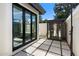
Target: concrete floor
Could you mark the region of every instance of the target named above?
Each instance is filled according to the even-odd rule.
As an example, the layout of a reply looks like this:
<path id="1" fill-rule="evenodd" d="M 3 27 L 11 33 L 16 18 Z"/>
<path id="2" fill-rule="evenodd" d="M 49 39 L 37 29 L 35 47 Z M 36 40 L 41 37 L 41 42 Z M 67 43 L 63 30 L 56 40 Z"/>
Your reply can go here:
<path id="1" fill-rule="evenodd" d="M 23 50 L 16 54 L 14 55 L 17 56 L 70 56 L 70 50 L 66 42 L 63 42 L 52 40 L 41 39 L 39 40 L 38 41 L 27 48 L 26 48 Z"/>

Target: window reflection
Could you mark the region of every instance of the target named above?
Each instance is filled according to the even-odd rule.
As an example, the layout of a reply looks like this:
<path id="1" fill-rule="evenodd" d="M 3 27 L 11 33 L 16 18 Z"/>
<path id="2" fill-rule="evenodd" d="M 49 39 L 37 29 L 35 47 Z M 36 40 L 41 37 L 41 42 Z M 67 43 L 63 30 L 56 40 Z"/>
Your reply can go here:
<path id="1" fill-rule="evenodd" d="M 12 11 L 13 15 L 13 24 L 12 22 L 13 26 L 13 50 L 17 49 L 18 48 L 19 48 L 27 43 L 29 43 L 29 41 L 34 41 L 31 39 L 36 39 L 36 15 L 30 11 L 29 11 L 18 4 L 13 4 L 13 13 Z"/>
<path id="2" fill-rule="evenodd" d="M 27 42 L 31 40 L 31 17 L 30 13 L 26 11 L 25 14 L 25 42 Z"/>
<path id="3" fill-rule="evenodd" d="M 22 32 L 21 34 L 22 30 L 22 9 L 14 5 L 13 12 L 14 17 L 13 18 L 13 32 L 14 44 L 13 46 L 16 47 L 20 45 L 21 45 L 23 40 L 22 39 Z"/>
<path id="4" fill-rule="evenodd" d="M 35 39 L 36 37 L 36 15 L 32 14 L 32 39 Z"/>

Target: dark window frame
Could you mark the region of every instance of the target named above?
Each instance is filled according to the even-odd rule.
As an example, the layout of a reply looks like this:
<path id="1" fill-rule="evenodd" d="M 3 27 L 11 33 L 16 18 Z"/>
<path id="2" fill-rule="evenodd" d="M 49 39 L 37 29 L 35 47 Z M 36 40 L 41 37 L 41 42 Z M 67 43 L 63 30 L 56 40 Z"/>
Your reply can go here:
<path id="1" fill-rule="evenodd" d="M 34 13 L 26 8 L 22 6 L 17 3 L 13 3 L 12 6 L 12 29 L 13 27 L 14 13 L 13 15 L 14 9 L 13 11 L 14 6 L 16 6 L 20 8 L 22 8 L 22 13 L 23 11 L 22 18 L 23 24 L 22 22 L 23 28 L 23 40 L 22 45 L 20 45 L 16 47 L 13 46 L 14 45 L 13 32 L 13 28 L 12 30 L 12 47 L 13 51 L 18 49 L 26 45 L 27 44 L 28 44 L 37 39 L 37 14 Z M 30 16 L 31 21 L 31 25 L 30 23 L 31 26 L 30 25 L 31 28 L 30 32 L 31 30 L 31 41 L 27 42 L 25 42 L 25 11 L 28 11 L 29 12 L 31 17 Z M 36 18 L 35 22 L 36 20 L 36 35 L 34 40 L 32 40 L 32 14 L 33 14 L 36 16 L 35 20 Z"/>
<path id="2" fill-rule="evenodd" d="M 35 25 L 36 31 L 35 30 L 36 33 L 36 37 L 32 40 L 37 39 L 37 19 L 36 21 L 37 17 L 35 14 L 33 14 L 31 14 L 33 18 L 33 16 L 34 15 L 35 17 L 35 21 L 36 27 Z M 34 20 L 31 20 L 32 24 L 31 22 L 31 26 L 32 28 L 33 21 Z M 31 36 L 32 34 L 32 29 L 31 31 Z M 32 37 L 33 37 L 33 36 L 32 35 Z M 32 19 L 32 18 L 31 18 L 31 19 Z"/>

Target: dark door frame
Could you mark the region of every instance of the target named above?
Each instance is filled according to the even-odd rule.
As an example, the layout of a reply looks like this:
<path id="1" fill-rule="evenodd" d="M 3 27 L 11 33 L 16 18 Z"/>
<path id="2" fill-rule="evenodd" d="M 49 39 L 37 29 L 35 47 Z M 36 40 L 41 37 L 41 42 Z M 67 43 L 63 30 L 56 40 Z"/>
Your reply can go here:
<path id="1" fill-rule="evenodd" d="M 71 56 L 75 55 L 73 53 L 73 13 L 72 15 L 73 9 L 72 11 L 73 4 L 71 2 L 71 39 L 70 44 Z"/>
<path id="2" fill-rule="evenodd" d="M 60 39 L 58 36 L 59 25 L 60 25 L 63 24 L 64 20 L 60 19 L 56 19 L 54 20 L 48 20 L 47 25 L 47 38 L 49 39 L 53 39 L 52 38 L 51 34 L 52 36 L 52 31 L 51 30 L 55 29 L 53 28 L 52 27 L 53 24 L 57 24 L 57 37 L 56 35 L 57 39 L 56 40 L 55 36 L 53 40 L 62 41 L 58 39 Z M 48 31 L 50 31 L 50 37 L 48 38 Z M 62 25 L 62 26 L 63 26 L 64 25 Z M 66 27 L 66 26 L 65 25 L 65 27 Z"/>
<path id="3" fill-rule="evenodd" d="M 37 18 L 37 14 L 36 14 L 22 6 L 17 3 L 13 3 L 12 6 L 12 28 L 13 26 L 13 22 L 14 16 L 13 11 L 14 13 L 13 9 L 13 5 L 17 6 L 21 8 L 22 8 L 22 13 L 23 11 L 22 16 L 23 20 L 21 21 L 23 21 L 22 26 L 23 24 L 23 43 L 22 41 L 23 44 L 19 46 L 15 47 L 14 46 L 14 40 L 13 39 L 14 39 L 12 35 L 12 44 L 13 51 L 18 49 L 26 45 L 27 44 L 28 44 L 37 39 Z M 31 33 L 31 41 L 30 41 L 26 43 L 25 42 L 25 11 L 26 11 L 30 12 L 31 18 L 30 16 L 31 20 L 31 25 L 30 23 L 31 27 L 31 31 L 30 29 Z M 34 40 L 32 40 L 32 15 L 33 13 L 36 17 L 35 20 L 36 18 L 36 35 Z M 13 32 L 13 29 L 12 30 Z M 12 34 L 13 36 L 13 33 Z"/>

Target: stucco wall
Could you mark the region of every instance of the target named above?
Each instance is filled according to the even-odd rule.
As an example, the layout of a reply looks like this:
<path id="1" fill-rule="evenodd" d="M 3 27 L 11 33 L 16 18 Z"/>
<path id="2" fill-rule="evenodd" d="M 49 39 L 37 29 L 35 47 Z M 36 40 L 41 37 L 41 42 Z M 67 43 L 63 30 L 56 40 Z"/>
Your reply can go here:
<path id="1" fill-rule="evenodd" d="M 10 4 L 4 3 L 6 4 L 3 3 L 1 4 L 0 5 L 0 55 L 11 55 L 12 53 L 12 4 Z"/>
<path id="2" fill-rule="evenodd" d="M 79 56 L 79 4 L 73 12 L 73 50 L 74 54 Z M 68 26 L 67 30 L 69 30 L 66 32 L 69 33 L 70 27 L 71 29 L 70 24 L 70 18 L 71 20 L 70 15 L 66 21 Z M 70 41 L 70 37 L 69 36 L 71 35 L 68 34 L 68 43 Z"/>
<path id="3" fill-rule="evenodd" d="M 71 34 L 70 36 L 71 26 L 71 16 L 69 16 L 66 21 L 67 25 L 67 41 L 70 46 Z"/>
<path id="4" fill-rule="evenodd" d="M 47 23 L 39 23 L 39 35 L 43 35 L 46 36 L 47 34 Z"/>
<path id="5" fill-rule="evenodd" d="M 10 3 L 4 3 L 0 4 L 0 55 L 11 55 L 16 53 L 26 47 L 26 46 L 23 47 L 13 52 L 12 49 L 12 4 Z M 39 30 L 39 24 L 38 26 L 39 20 L 39 12 L 30 6 L 31 5 L 20 3 L 20 5 L 21 5 L 28 9 L 36 14 L 37 14 L 37 38 L 38 40 L 39 36 L 38 30 L 39 32 L 38 28 Z"/>

